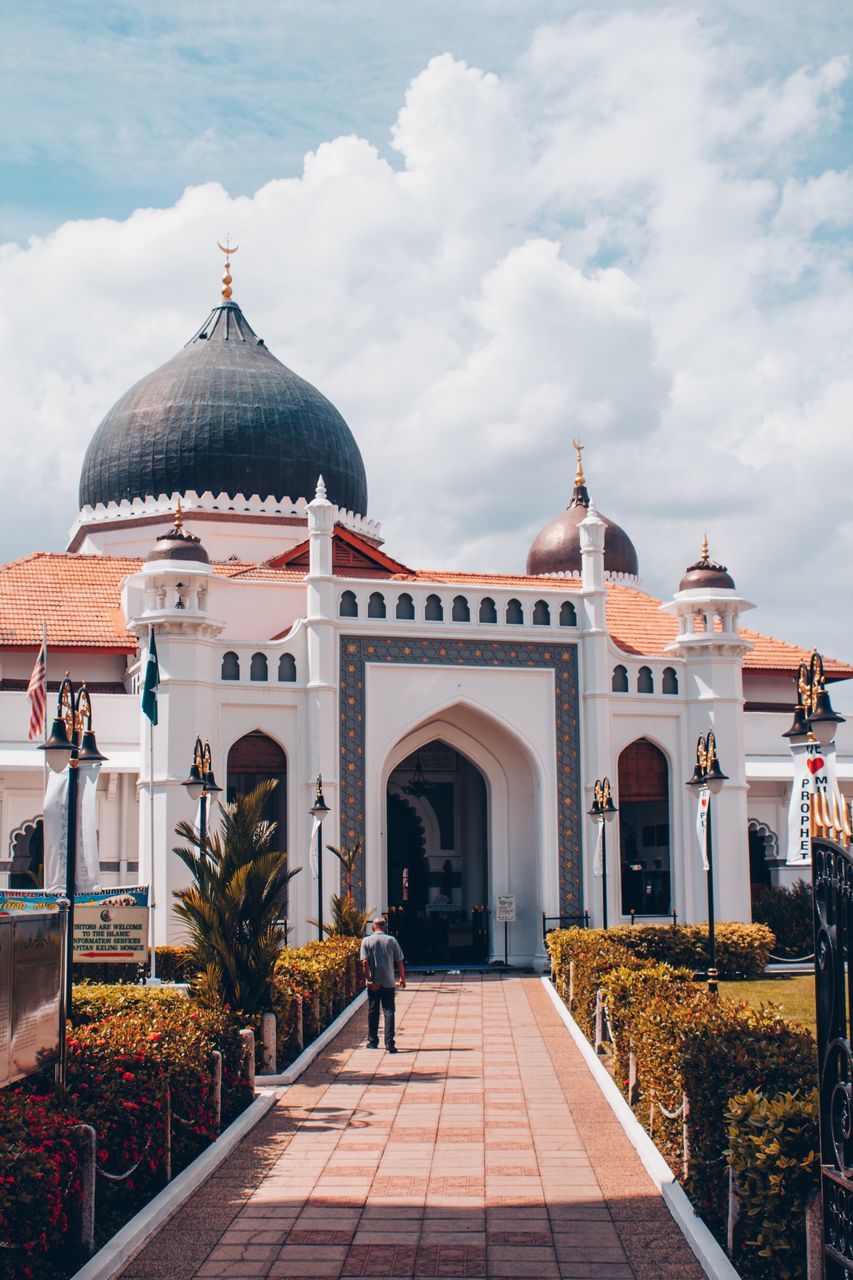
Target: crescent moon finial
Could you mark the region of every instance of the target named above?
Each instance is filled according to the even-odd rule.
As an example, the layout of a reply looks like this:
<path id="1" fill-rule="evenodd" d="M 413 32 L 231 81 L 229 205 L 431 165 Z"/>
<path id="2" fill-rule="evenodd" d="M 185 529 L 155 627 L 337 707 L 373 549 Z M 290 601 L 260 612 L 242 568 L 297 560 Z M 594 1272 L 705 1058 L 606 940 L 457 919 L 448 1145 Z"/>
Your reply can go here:
<path id="1" fill-rule="evenodd" d="M 229 302 L 233 292 L 231 288 L 232 280 L 230 272 L 230 256 L 239 250 L 239 245 L 233 246 L 230 245 L 230 233 L 226 237 L 226 246 L 217 241 L 217 247 L 226 255 L 225 268 L 225 273 L 222 279 L 223 287 L 221 293 L 224 300 Z"/>

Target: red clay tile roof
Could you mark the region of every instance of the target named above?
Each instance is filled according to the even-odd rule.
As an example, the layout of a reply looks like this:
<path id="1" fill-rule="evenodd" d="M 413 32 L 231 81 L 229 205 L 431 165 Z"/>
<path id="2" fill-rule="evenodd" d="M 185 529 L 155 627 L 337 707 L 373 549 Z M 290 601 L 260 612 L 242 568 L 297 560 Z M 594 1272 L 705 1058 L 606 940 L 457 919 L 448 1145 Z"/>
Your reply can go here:
<path id="1" fill-rule="evenodd" d="M 135 638 L 126 631 L 120 608 L 121 582 L 125 576 L 138 570 L 142 562 L 135 558 L 38 552 L 0 567 L 0 648 L 36 648 L 41 640 L 43 621 L 47 623 L 49 644 L 56 648 L 134 653 L 137 648 Z M 608 622 L 613 641 L 627 653 L 661 657 L 678 632 L 676 619 L 660 611 L 660 601 L 638 589 L 608 582 Z M 537 587 L 545 591 L 577 591 L 581 584 L 577 579 L 432 571 L 394 574 L 392 581 L 510 590 Z M 744 628 L 741 633 L 755 647 L 744 659 L 744 669 L 793 673 L 809 653 L 798 647 Z M 215 574 L 247 581 L 297 583 L 305 579 L 303 570 L 231 561 L 213 564 Z M 853 678 L 853 666 L 824 657 L 826 674 L 831 680 Z"/>

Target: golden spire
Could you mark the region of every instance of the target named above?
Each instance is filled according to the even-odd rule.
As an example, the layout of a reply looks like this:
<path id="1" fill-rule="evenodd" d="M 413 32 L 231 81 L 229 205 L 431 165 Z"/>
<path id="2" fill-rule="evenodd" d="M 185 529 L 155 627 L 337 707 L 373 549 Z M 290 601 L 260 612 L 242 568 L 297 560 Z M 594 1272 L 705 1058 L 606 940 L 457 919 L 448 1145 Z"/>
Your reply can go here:
<path id="1" fill-rule="evenodd" d="M 709 559 L 709 544 L 707 532 L 704 532 L 701 550 L 701 560 L 706 561 Z"/>
<path id="2" fill-rule="evenodd" d="M 179 530 L 183 529 L 184 520 L 180 496 L 179 495 L 177 502 L 177 507 L 175 519 L 175 528 Z"/>
<path id="3" fill-rule="evenodd" d="M 225 273 L 222 279 L 223 287 L 221 293 L 223 299 L 227 301 L 231 299 L 233 290 L 231 289 L 232 279 L 230 272 L 230 256 L 238 251 L 239 246 L 230 246 L 230 234 L 226 236 L 226 245 L 217 242 L 218 248 L 226 255 L 225 268 Z"/>
<path id="4" fill-rule="evenodd" d="M 582 453 L 585 446 L 576 439 L 573 439 L 573 445 L 577 452 L 577 467 L 575 481 L 575 486 L 585 486 L 585 480 L 582 463 Z"/>

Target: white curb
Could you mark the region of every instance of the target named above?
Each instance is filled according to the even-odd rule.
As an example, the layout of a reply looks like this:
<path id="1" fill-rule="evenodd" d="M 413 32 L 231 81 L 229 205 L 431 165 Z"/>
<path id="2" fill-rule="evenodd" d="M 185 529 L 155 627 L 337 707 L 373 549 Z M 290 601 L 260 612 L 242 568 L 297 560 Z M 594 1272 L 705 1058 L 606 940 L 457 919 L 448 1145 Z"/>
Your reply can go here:
<path id="1" fill-rule="evenodd" d="M 363 989 L 327 1028 L 313 1041 L 304 1050 L 290 1065 L 284 1072 L 277 1074 L 256 1074 L 256 1081 L 259 1086 L 279 1086 L 293 1084 L 319 1054 L 337 1035 L 366 1001 L 367 993 Z"/>
<path id="2" fill-rule="evenodd" d="M 556 991 L 549 977 L 543 976 L 541 980 L 561 1018 L 581 1053 L 591 1073 L 640 1158 L 643 1165 L 710 1280 L 740 1280 L 739 1275 L 703 1220 L 697 1216 L 687 1196 L 664 1159 L 634 1114 L 631 1108 Z"/>
<path id="3" fill-rule="evenodd" d="M 188 1198 L 217 1169 L 240 1142 L 270 1110 L 280 1093 L 278 1089 L 264 1089 L 221 1135 L 155 1197 L 150 1201 L 119 1231 L 73 1276 L 71 1280 L 112 1280 L 157 1230 L 165 1224 Z"/>

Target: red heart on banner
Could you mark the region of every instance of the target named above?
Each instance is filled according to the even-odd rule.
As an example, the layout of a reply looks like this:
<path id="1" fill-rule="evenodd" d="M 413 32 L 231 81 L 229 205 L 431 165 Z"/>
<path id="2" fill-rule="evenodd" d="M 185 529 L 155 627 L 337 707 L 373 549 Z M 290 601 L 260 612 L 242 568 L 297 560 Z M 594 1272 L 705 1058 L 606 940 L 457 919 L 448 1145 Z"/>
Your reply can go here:
<path id="1" fill-rule="evenodd" d="M 824 767 L 825 763 L 824 759 L 818 756 L 807 759 L 807 766 L 812 775 L 816 775 Z"/>

